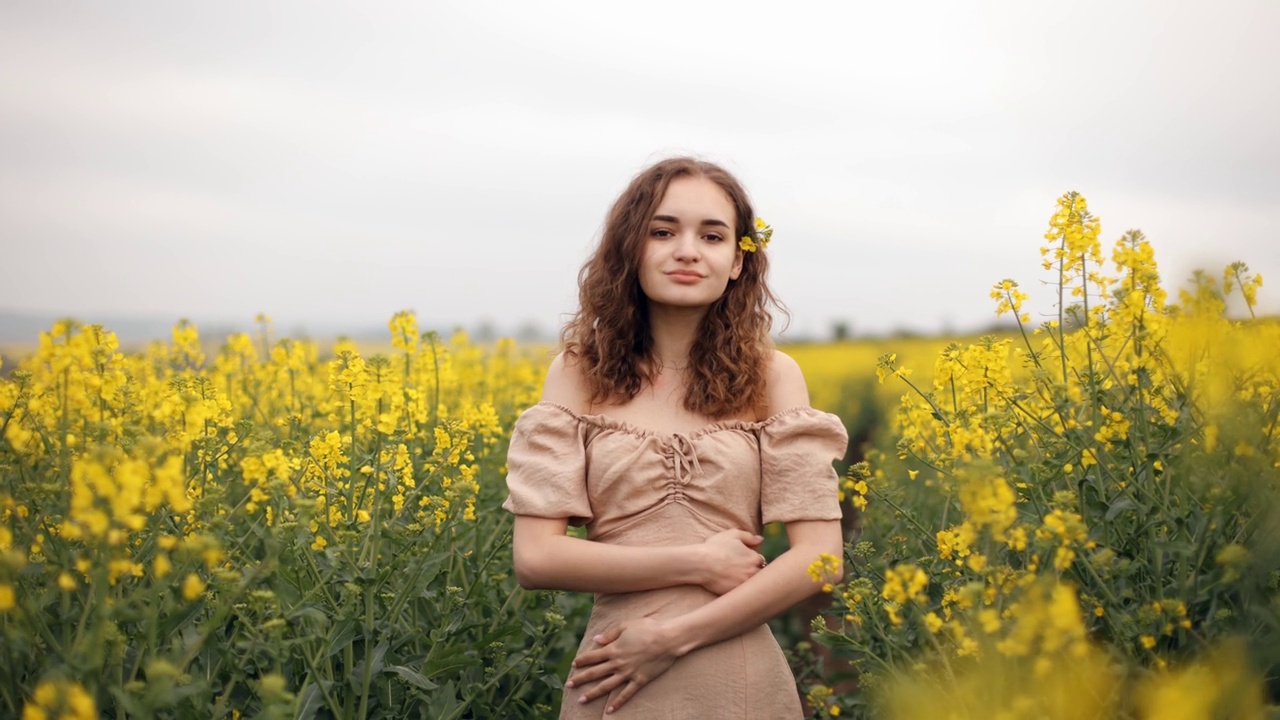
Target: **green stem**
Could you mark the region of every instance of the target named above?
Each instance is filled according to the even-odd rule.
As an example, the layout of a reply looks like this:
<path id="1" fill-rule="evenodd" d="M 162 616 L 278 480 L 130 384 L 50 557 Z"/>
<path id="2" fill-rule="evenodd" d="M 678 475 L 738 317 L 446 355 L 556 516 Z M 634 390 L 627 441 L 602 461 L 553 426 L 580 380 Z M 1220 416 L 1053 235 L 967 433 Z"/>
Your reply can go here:
<path id="1" fill-rule="evenodd" d="M 190 646 L 180 662 L 179 669 L 183 672 L 187 672 L 190 665 L 202 650 L 203 646 L 217 629 L 221 628 L 246 590 L 254 585 L 264 576 L 270 572 L 268 562 L 264 561 L 256 566 L 251 574 L 242 578 L 237 588 L 224 603 L 219 603 L 216 609 L 197 638 Z"/>
<path id="2" fill-rule="evenodd" d="M 884 494 L 877 490 L 871 489 L 877 499 L 882 500 L 897 512 L 920 532 L 924 536 L 929 538 L 936 548 L 936 536 L 921 524 L 913 515 L 890 499 Z"/>
<path id="3" fill-rule="evenodd" d="M 485 577 L 485 571 L 500 551 L 505 551 L 510 545 L 509 541 L 500 543 L 493 543 L 491 551 L 477 570 L 472 581 L 468 586 L 463 596 L 463 600 L 469 600 L 472 592 L 481 579 Z"/>
<path id="4" fill-rule="evenodd" d="M 434 372 L 434 379 L 432 407 L 429 410 L 429 423 L 433 428 L 436 423 L 438 408 L 440 400 L 440 367 L 438 353 L 436 347 L 436 337 L 434 333 L 428 333 L 432 356 L 432 360 Z"/>
<path id="5" fill-rule="evenodd" d="M 364 588 L 365 612 L 364 622 L 365 640 L 364 667 L 361 685 L 359 710 L 356 717 L 363 718 L 367 717 L 368 711 L 369 690 L 372 677 L 372 661 L 375 644 L 373 620 L 374 616 L 374 593 L 368 588 Z"/>
<path id="6" fill-rule="evenodd" d="M 1066 241 L 1064 235 L 1060 248 L 1062 254 L 1058 262 L 1058 268 L 1059 276 L 1057 285 L 1058 289 L 1058 341 L 1063 387 L 1067 386 L 1069 379 L 1065 346 L 1065 287 L 1066 283 L 1065 266 L 1065 256 Z"/>
<path id="7" fill-rule="evenodd" d="M 939 419 L 945 427 L 951 425 L 940 407 L 925 393 L 917 386 L 913 383 L 904 375 L 898 373 L 898 377 L 914 391 L 918 395 L 927 402 L 932 409 L 937 413 Z"/>
<path id="8" fill-rule="evenodd" d="M 331 681 L 327 674 L 321 673 L 317 665 L 316 658 L 306 652 L 300 653 L 307 670 L 307 674 L 303 679 L 302 685 L 305 686 L 308 679 L 315 683 L 317 687 L 324 697 L 328 708 L 335 713 L 340 713 L 340 704 L 330 692 L 327 686 Z M 321 646 L 317 644 L 317 652 Z"/>

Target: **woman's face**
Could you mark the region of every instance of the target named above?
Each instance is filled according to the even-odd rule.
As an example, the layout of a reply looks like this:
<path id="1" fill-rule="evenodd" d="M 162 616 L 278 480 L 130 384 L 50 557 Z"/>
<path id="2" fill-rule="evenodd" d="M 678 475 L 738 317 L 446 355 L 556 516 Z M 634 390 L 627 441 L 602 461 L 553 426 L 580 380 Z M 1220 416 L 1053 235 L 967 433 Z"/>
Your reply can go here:
<path id="1" fill-rule="evenodd" d="M 649 224 L 639 275 L 641 287 L 651 305 L 690 308 L 709 306 L 723 295 L 730 280 L 737 279 L 741 273 L 743 258 L 737 239 L 734 207 L 726 193 L 715 183 L 703 177 L 685 175 L 671 181 Z"/>

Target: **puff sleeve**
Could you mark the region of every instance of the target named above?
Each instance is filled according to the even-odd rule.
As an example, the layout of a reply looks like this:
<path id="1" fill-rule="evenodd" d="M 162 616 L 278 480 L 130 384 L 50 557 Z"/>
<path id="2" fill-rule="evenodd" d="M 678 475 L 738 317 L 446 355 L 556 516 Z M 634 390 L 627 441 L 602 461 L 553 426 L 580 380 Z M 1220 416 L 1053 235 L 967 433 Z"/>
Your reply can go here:
<path id="1" fill-rule="evenodd" d="M 839 477 L 831 462 L 844 457 L 848 442 L 847 432 L 837 416 L 806 407 L 780 413 L 761 426 L 759 445 L 761 456 L 761 518 L 764 523 L 810 520 L 839 520 L 842 515 L 838 497 Z"/>
<path id="2" fill-rule="evenodd" d="M 550 403 L 540 403 L 529 408 L 518 418 L 512 433 L 507 456 L 508 471 L 506 480 L 509 494 L 502 507 L 513 514 L 552 518 L 568 518 L 572 525 L 583 525 L 593 518 L 586 486 L 586 461 L 584 432 L 580 419 L 566 409 Z"/>

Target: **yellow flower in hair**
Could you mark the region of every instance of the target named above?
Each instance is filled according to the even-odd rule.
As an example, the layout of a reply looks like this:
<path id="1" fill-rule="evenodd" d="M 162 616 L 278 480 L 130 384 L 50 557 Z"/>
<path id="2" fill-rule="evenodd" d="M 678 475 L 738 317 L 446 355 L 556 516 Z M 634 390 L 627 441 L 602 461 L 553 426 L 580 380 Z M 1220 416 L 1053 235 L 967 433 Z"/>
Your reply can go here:
<path id="1" fill-rule="evenodd" d="M 742 250 L 746 252 L 754 252 L 765 249 L 772 237 L 773 229 L 761 218 L 757 217 L 754 222 L 754 229 L 751 234 L 745 235 L 740 239 L 739 245 Z"/>

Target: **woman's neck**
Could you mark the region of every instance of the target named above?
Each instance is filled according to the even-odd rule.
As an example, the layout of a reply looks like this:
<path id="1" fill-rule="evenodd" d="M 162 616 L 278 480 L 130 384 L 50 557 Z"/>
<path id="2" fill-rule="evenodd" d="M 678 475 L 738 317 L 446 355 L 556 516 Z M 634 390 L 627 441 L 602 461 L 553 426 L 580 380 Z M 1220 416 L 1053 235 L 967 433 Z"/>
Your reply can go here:
<path id="1" fill-rule="evenodd" d="M 688 365 L 690 352 L 695 340 L 699 325 L 706 312 L 706 308 L 672 308 L 665 306 L 650 305 L 650 331 L 653 342 L 652 357 L 659 370 L 664 368 L 675 369 L 684 369 Z"/>

